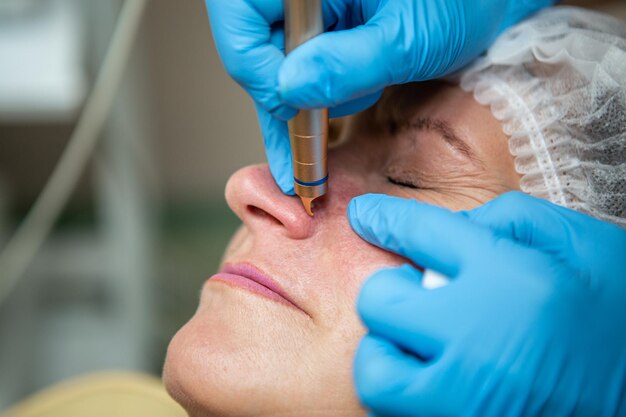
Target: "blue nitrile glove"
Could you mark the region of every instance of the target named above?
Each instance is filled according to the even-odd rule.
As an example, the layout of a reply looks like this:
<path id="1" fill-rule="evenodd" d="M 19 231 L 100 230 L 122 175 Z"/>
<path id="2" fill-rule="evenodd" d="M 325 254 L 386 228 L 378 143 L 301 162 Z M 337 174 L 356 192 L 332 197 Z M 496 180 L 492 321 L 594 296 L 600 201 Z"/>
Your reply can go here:
<path id="1" fill-rule="evenodd" d="M 370 106 L 377 100 L 383 88 L 389 85 L 436 78 L 460 68 L 486 49 L 500 31 L 542 7 L 552 4 L 554 0 L 322 0 L 326 33 L 297 48 L 285 59 L 282 21 L 284 17 L 283 0 L 206 0 L 207 7 L 217 48 L 228 72 L 255 100 L 270 167 L 277 182 L 284 192 L 293 193 L 293 177 L 286 121 L 296 114 L 295 108 L 331 107 L 331 117 L 349 114 Z"/>
<path id="2" fill-rule="evenodd" d="M 349 218 L 356 232 L 373 244 L 398 253 L 419 265 L 446 274 L 451 280 L 449 285 L 433 290 L 420 287 L 421 272 L 409 265 L 377 272 L 364 284 L 358 300 L 358 311 L 369 331 L 357 351 L 355 363 L 355 383 L 360 400 L 377 416 L 551 416 L 626 416 L 626 230 L 521 193 L 508 193 L 474 210 L 457 213 L 414 201 L 379 195 L 367 195 L 355 198 L 349 205 Z"/>

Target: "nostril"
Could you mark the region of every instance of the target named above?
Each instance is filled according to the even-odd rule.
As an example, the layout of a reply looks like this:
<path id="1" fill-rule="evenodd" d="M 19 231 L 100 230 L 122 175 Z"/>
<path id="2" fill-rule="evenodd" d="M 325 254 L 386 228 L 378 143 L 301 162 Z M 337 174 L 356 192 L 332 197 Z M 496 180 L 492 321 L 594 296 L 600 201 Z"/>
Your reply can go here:
<path id="1" fill-rule="evenodd" d="M 283 226 L 282 222 L 281 222 L 275 217 L 270 214 L 264 210 L 258 207 L 252 205 L 248 205 L 247 210 L 250 214 L 259 218 L 266 219 L 273 223 L 274 224 L 279 226 Z"/>
<path id="2" fill-rule="evenodd" d="M 266 165 L 262 165 L 244 168 L 236 172 L 229 180 L 225 193 L 228 204 L 251 232 L 263 236 L 267 234 L 278 234 L 293 239 L 307 239 L 314 231 L 314 223 L 305 211 L 299 198 L 285 195 L 280 191 Z"/>

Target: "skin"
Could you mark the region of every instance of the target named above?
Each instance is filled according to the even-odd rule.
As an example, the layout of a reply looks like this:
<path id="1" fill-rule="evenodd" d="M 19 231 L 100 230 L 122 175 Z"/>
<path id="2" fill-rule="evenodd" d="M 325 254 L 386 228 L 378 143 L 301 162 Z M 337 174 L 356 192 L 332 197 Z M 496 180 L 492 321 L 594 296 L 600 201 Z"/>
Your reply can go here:
<path id="1" fill-rule="evenodd" d="M 330 192 L 322 199 L 315 202 L 315 218 L 308 217 L 297 197 L 283 195 L 275 184 L 266 165 L 249 166 L 236 172 L 226 185 L 226 198 L 231 208 L 242 220 L 243 224 L 230 243 L 224 256 L 224 263 L 246 262 L 254 265 L 278 282 L 298 307 L 286 305 L 219 281 L 208 280 L 203 289 L 198 311 L 176 335 L 169 346 L 164 372 L 164 381 L 169 392 L 193 416 L 363 416 L 367 413 L 359 404 L 352 383 L 352 360 L 359 341 L 365 331 L 355 312 L 355 304 L 360 286 L 371 273 L 383 267 L 402 264 L 406 260 L 364 242 L 350 228 L 346 214 L 347 203 L 354 197 L 366 193 L 381 193 L 423 201 L 456 211 L 476 207 L 507 191 L 519 189 L 519 176 L 515 171 L 501 126 L 488 109 L 479 105 L 471 95 L 452 85 L 432 82 L 389 88 L 376 106 L 350 119 L 339 141 L 329 152 Z M 405 127 L 426 117 L 446 122 L 462 137 L 474 157 L 470 158 L 444 140 L 441 134 L 429 129 L 414 130 Z M 417 185 L 417 189 L 397 183 Z"/>

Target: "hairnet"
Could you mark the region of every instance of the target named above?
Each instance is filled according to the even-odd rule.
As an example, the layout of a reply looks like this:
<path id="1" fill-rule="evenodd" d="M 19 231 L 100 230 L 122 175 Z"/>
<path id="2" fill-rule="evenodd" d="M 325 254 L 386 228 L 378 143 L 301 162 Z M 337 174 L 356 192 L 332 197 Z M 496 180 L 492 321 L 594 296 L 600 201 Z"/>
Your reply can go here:
<path id="1" fill-rule="evenodd" d="M 514 157 L 516 170 L 521 174 L 521 187 L 524 192 L 626 227 L 626 23 L 606 15 L 574 7 L 554 7 L 543 11 L 503 33 L 487 53 L 460 74 L 461 88 L 472 92 L 479 103 L 490 106 L 494 116 L 502 122 L 505 134 L 509 136 L 509 149 Z"/>

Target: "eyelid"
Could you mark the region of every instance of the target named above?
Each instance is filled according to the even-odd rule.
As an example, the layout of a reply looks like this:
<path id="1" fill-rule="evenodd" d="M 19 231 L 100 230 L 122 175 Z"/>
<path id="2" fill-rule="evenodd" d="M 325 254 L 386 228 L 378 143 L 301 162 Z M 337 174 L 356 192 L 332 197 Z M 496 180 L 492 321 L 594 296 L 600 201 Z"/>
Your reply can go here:
<path id="1" fill-rule="evenodd" d="M 394 163 L 393 163 L 385 167 L 384 174 L 388 181 L 394 185 L 415 189 L 420 189 L 420 174 L 414 170 L 405 168 Z"/>
<path id="2" fill-rule="evenodd" d="M 387 180 L 392 184 L 397 186 L 404 187 L 417 190 L 419 187 L 412 183 L 404 180 L 399 180 L 389 176 L 386 176 Z"/>

